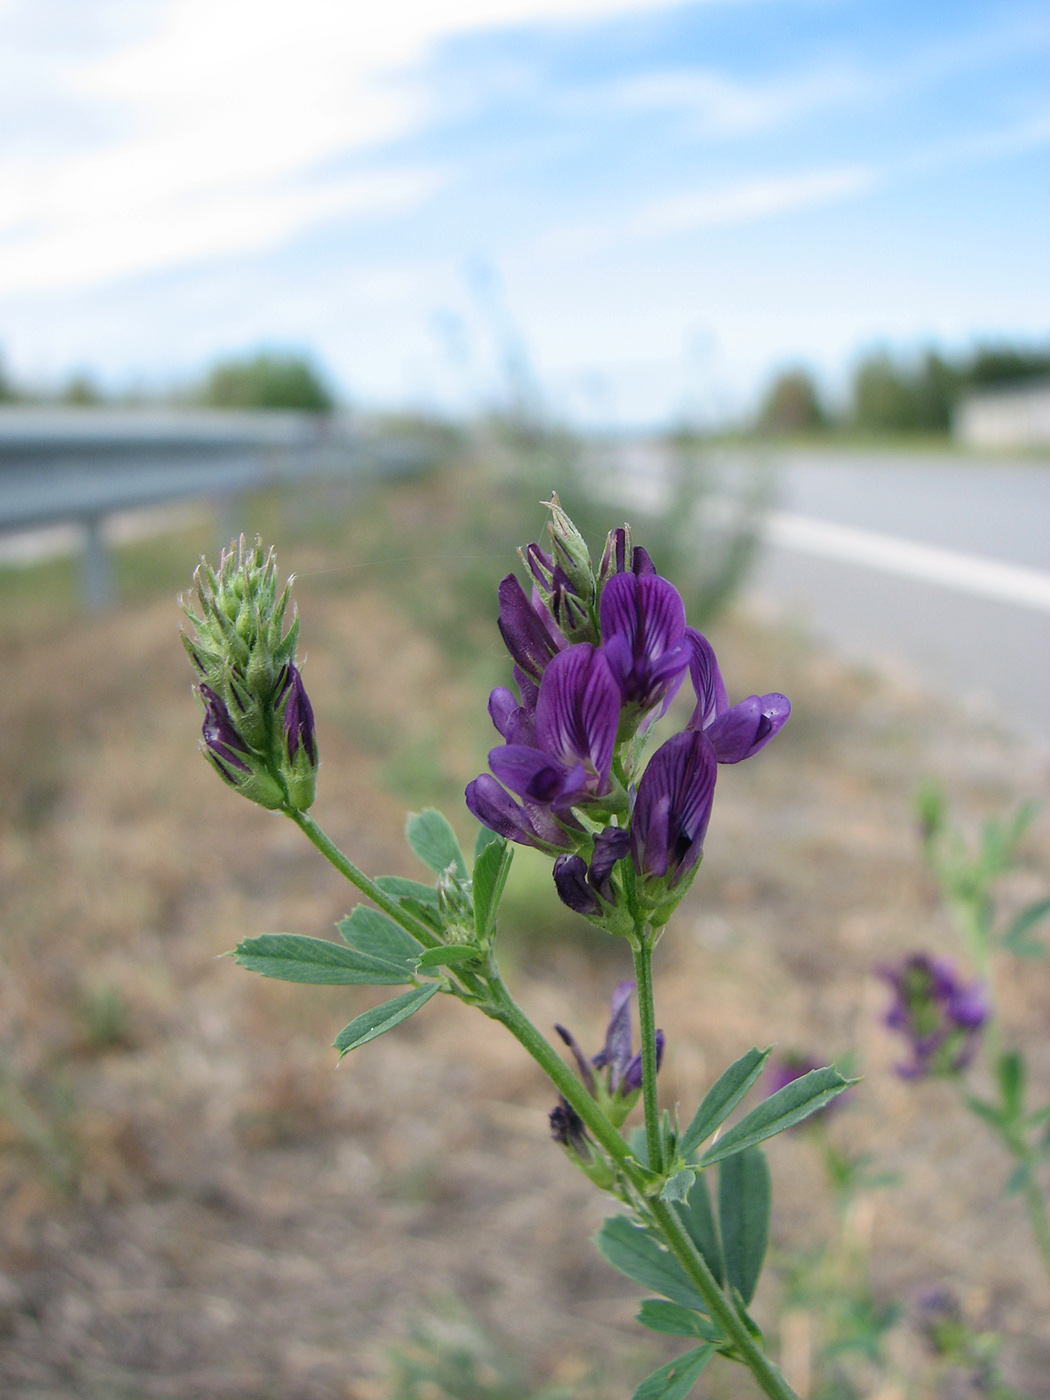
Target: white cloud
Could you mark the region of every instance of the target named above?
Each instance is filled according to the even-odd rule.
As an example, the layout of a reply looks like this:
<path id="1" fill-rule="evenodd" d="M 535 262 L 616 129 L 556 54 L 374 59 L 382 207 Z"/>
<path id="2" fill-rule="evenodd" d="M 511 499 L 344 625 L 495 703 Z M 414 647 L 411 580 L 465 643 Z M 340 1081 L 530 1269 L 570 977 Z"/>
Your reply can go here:
<path id="1" fill-rule="evenodd" d="M 425 96 L 410 71 L 443 35 L 534 20 L 575 20 L 671 4 L 674 0 L 443 0 L 387 0 L 370 6 L 355 0 L 177 0 L 156 6 L 150 36 L 75 60 L 31 45 L 24 34 L 3 35 L 5 13 L 0 9 L 0 42 L 12 38 L 4 68 L 14 76 L 21 62 L 40 72 L 54 98 L 76 105 L 111 134 L 84 150 L 83 133 L 70 129 L 65 143 L 20 129 L 0 145 L 0 243 L 5 255 L 0 290 L 71 286 L 227 253 L 270 247 L 331 214 L 386 209 L 423 200 L 441 178 L 438 172 L 392 171 L 349 179 L 339 163 L 417 126 L 425 117 Z"/>
<path id="2" fill-rule="evenodd" d="M 860 165 L 819 169 L 782 176 L 759 176 L 712 187 L 678 193 L 652 202 L 633 216 L 557 230 L 537 241 L 536 251 L 555 260 L 576 259 L 625 242 L 654 239 L 715 227 L 750 223 L 795 209 L 815 206 L 865 194 L 877 186 L 881 178 L 876 170 Z"/>
<path id="3" fill-rule="evenodd" d="M 615 85 L 598 98 L 627 110 L 666 110 L 685 116 L 701 135 L 737 135 L 769 130 L 807 112 L 854 101 L 872 93 L 876 84 L 857 69 L 842 66 L 762 83 L 745 83 L 713 70 L 687 69 L 642 74 Z"/>
<path id="4" fill-rule="evenodd" d="M 762 219 L 787 210 L 821 204 L 866 192 L 876 184 L 875 172 L 865 167 L 853 166 L 817 170 L 801 174 L 751 179 L 714 189 L 676 195 L 653 203 L 628 224 L 629 231 L 638 236 L 658 237 L 693 230 Z"/>

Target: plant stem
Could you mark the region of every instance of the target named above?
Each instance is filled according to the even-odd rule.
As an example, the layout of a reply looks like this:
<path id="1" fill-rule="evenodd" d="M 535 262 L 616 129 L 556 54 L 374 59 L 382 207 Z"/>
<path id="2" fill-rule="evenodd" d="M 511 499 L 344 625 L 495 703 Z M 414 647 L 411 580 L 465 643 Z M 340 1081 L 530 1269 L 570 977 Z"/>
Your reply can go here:
<path id="1" fill-rule="evenodd" d="M 1030 1176 L 1025 1184 L 1024 1193 L 1032 1230 L 1045 1267 L 1050 1275 L 1050 1220 L 1048 1216 L 1046 1203 L 1037 1181 Z"/>
<path id="2" fill-rule="evenodd" d="M 647 1198 L 648 1176 L 585 1087 L 512 999 L 493 964 L 487 976 L 492 998 L 486 1014 L 501 1022 L 528 1052 L 583 1121 L 592 1135 L 611 1157 L 645 1203 L 651 1219 L 705 1301 L 712 1319 L 717 1322 L 753 1375 L 761 1391 L 772 1400 L 799 1400 L 796 1394 L 760 1348 L 723 1293 L 673 1209 L 660 1201 Z"/>
<path id="3" fill-rule="evenodd" d="M 647 1151 L 650 1168 L 659 1174 L 663 1169 L 663 1161 L 657 1097 L 657 1054 L 652 971 L 652 950 L 651 933 L 643 928 L 634 949 L 634 962 L 640 1022 L 643 1098 Z"/>
<path id="4" fill-rule="evenodd" d="M 397 900 L 388 895 L 346 857 L 307 813 L 288 807 L 286 813 L 304 833 L 312 843 L 338 871 L 390 917 L 426 947 L 436 947 L 441 943 L 432 930 L 402 909 Z"/>

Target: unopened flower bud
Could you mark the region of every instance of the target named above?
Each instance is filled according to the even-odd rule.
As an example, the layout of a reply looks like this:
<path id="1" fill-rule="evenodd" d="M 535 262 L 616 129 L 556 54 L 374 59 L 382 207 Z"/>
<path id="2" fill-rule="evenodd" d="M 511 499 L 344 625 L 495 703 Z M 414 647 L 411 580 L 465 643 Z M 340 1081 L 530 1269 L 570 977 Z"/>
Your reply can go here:
<path id="1" fill-rule="evenodd" d="M 627 573 L 642 577 L 656 572 L 652 559 L 644 548 L 632 545 L 630 525 L 626 524 L 610 532 L 602 556 L 597 582 L 597 589 L 599 597 L 607 582 L 616 574 Z"/>
<path id="2" fill-rule="evenodd" d="M 303 684 L 301 674 L 293 662 L 287 665 L 286 688 L 283 692 L 283 769 L 291 804 L 296 810 L 305 811 L 312 805 L 315 795 L 318 761 L 314 730 L 313 710 Z"/>
<path id="3" fill-rule="evenodd" d="M 274 550 L 264 551 L 260 540 L 249 548 L 243 536 L 222 554 L 217 572 L 203 558 L 194 576 L 196 603 L 179 600 L 195 631 L 192 638 L 183 634 L 183 642 L 200 679 L 200 696 L 205 707 L 204 752 L 226 781 L 250 799 L 272 809 L 289 804 L 304 811 L 313 800 L 318 765 L 312 710 L 294 661 L 300 623 L 294 613 L 287 633 L 283 631 L 292 580 L 279 590 Z"/>
<path id="4" fill-rule="evenodd" d="M 547 527 L 551 542 L 553 564 L 561 567 L 573 591 L 589 605 L 594 596 L 595 585 L 588 547 L 582 535 L 562 507 L 556 493 L 552 493 L 551 501 L 545 503 L 552 515 Z"/>
<path id="5" fill-rule="evenodd" d="M 205 717 L 202 732 L 202 751 L 222 778 L 242 795 L 269 809 L 280 808 L 285 796 L 280 786 L 267 770 L 264 759 L 249 748 L 238 733 L 222 700 L 209 686 L 201 684 L 198 692 L 205 709 Z"/>

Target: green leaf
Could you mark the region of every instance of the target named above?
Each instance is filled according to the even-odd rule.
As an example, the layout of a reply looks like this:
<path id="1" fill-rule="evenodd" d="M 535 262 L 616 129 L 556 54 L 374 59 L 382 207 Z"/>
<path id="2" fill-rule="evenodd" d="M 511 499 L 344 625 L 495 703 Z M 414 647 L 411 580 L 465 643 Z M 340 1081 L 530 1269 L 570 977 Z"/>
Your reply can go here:
<path id="1" fill-rule="evenodd" d="M 495 925 L 499 904 L 502 897 L 513 856 L 512 845 L 497 835 L 494 840 L 486 845 L 476 859 L 473 872 L 472 883 L 476 935 L 479 943 L 485 944 Z"/>
<path id="2" fill-rule="evenodd" d="M 441 874 L 450 866 L 454 867 L 456 875 L 463 880 L 467 879 L 466 864 L 453 829 L 445 817 L 435 809 L 429 808 L 418 814 L 411 814 L 407 819 L 405 831 L 408 842 L 421 861 L 436 873 Z"/>
<path id="3" fill-rule="evenodd" d="M 403 974 L 398 980 L 409 981 L 423 948 L 420 943 L 385 914 L 364 904 L 359 904 L 336 925 L 340 935 L 349 948 L 373 963 Z"/>
<path id="4" fill-rule="evenodd" d="M 965 1100 L 967 1106 L 973 1114 L 999 1130 L 1006 1126 L 1006 1119 L 1002 1111 L 998 1106 L 973 1096 L 967 1096 Z"/>
<path id="5" fill-rule="evenodd" d="M 713 1342 L 723 1341 L 721 1332 L 709 1318 L 679 1304 L 662 1299 L 646 1299 L 641 1304 L 636 1320 L 650 1330 L 667 1335 L 695 1338 Z"/>
<path id="6" fill-rule="evenodd" d="M 503 840 L 498 834 L 487 827 L 481 826 L 478 832 L 475 843 L 474 854 L 475 865 L 483 850 L 490 844 L 496 841 Z"/>
<path id="7" fill-rule="evenodd" d="M 290 934 L 267 934 L 242 941 L 234 950 L 233 957 L 240 965 L 268 977 L 293 982 L 320 985 L 388 985 L 411 981 L 415 958 L 408 966 L 399 966 L 331 941 Z"/>
<path id="8" fill-rule="evenodd" d="M 1050 896 L 1032 904 L 1021 910 L 1010 923 L 1000 940 L 1001 947 L 1018 956 L 1033 957 L 1043 957 L 1047 955 L 1047 949 L 1042 943 L 1027 937 L 1030 930 L 1050 914 Z"/>
<path id="9" fill-rule="evenodd" d="M 707 1093 L 696 1114 L 683 1135 L 679 1147 L 682 1157 L 688 1157 L 721 1124 L 757 1079 L 772 1051 L 772 1047 L 764 1051 L 753 1048 L 726 1070 Z"/>
<path id="10" fill-rule="evenodd" d="M 695 1176 L 694 1170 L 686 1168 L 681 1170 L 667 1180 L 661 1190 L 659 1199 L 666 1202 L 679 1203 L 686 1201 L 691 1186 Z"/>
<path id="11" fill-rule="evenodd" d="M 1025 1081 L 1025 1062 L 1020 1052 L 1012 1051 L 1000 1055 L 997 1067 L 1001 1096 L 1005 1116 L 1012 1122 L 1017 1120 L 1022 1116 Z"/>
<path id="12" fill-rule="evenodd" d="M 634 1281 L 696 1311 L 706 1312 L 706 1304 L 678 1262 L 657 1244 L 656 1240 L 643 1229 L 633 1226 L 624 1215 L 608 1217 L 594 1237 L 595 1245 L 608 1263 Z"/>
<path id="13" fill-rule="evenodd" d="M 379 876 L 374 883 L 384 892 L 399 900 L 410 898 L 423 903 L 433 905 L 436 909 L 438 902 L 438 895 L 435 887 L 413 880 L 397 876 Z"/>
<path id="14" fill-rule="evenodd" d="M 424 971 L 433 967 L 459 964 L 478 960 L 480 954 L 478 948 L 469 944 L 451 944 L 426 950 L 418 959 L 418 970 Z"/>
<path id="15" fill-rule="evenodd" d="M 684 1400 L 715 1352 L 713 1344 L 705 1346 L 688 1352 L 654 1371 L 640 1384 L 634 1393 L 632 1400 Z"/>
<path id="16" fill-rule="evenodd" d="M 1017 1193 L 1026 1187 L 1030 1179 L 1032 1170 L 1030 1162 L 1022 1162 L 1016 1166 L 1005 1184 L 1004 1189 L 1005 1194 L 1010 1195 Z"/>
<path id="17" fill-rule="evenodd" d="M 679 1218 L 720 1286 L 724 1283 L 725 1276 L 722 1250 L 720 1245 L 706 1177 L 698 1174 L 689 1193 L 688 1199 L 684 1206 L 675 1207 Z"/>
<path id="18" fill-rule="evenodd" d="M 727 1278 L 730 1285 L 739 1292 L 745 1306 L 750 1304 L 757 1286 L 768 1242 L 771 1202 L 770 1176 L 765 1154 L 758 1148 L 750 1148 L 724 1160 L 719 1167 L 719 1217 Z"/>
<path id="19" fill-rule="evenodd" d="M 333 1044 L 340 1053 L 340 1059 L 347 1053 L 376 1038 L 408 1018 L 441 989 L 438 982 L 428 982 L 367 1011 L 356 1018 L 340 1032 Z"/>
<path id="20" fill-rule="evenodd" d="M 767 1099 L 736 1124 L 702 1156 L 701 1163 L 706 1166 L 729 1157 L 770 1137 L 801 1121 L 859 1080 L 846 1080 L 832 1067 L 825 1067 L 811 1072 L 793 1081 Z"/>

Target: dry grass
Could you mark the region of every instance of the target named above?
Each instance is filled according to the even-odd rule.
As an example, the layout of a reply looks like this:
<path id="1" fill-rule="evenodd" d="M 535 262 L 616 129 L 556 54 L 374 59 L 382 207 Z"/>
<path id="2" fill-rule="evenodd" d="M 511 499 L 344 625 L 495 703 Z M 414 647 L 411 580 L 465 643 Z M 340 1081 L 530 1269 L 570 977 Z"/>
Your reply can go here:
<path id="1" fill-rule="evenodd" d="M 5 794 L 0 859 L 3 940 L 0 946 L 0 1392 L 17 1398 L 218 1397 L 375 1400 L 385 1394 L 386 1350 L 418 1316 L 454 1299 L 539 1382 L 620 1397 L 665 1351 L 631 1321 L 637 1293 L 602 1263 L 588 1241 L 603 1207 L 546 1137 L 551 1092 L 509 1037 L 460 1005 L 439 1003 L 336 1068 L 331 1038 L 376 992 L 269 984 L 217 957 L 243 936 L 270 929 L 324 934 L 355 899 L 291 826 L 226 792 L 195 753 L 199 721 L 170 594 L 140 586 L 138 598 L 93 621 L 56 608 L 1 629 L 0 762 Z M 703 872 L 658 952 L 657 1010 L 670 1042 L 661 1084 L 668 1103 L 694 1104 L 714 1073 L 756 1041 L 861 1062 L 866 1082 L 831 1131 L 844 1144 L 870 1150 L 902 1183 L 863 1199 L 849 1228 L 870 1246 L 876 1296 L 907 1302 L 931 1282 L 955 1287 L 974 1321 L 1004 1333 L 1009 1374 L 1034 1397 L 1050 1396 L 1046 1291 L 1018 1202 L 1001 1196 L 1007 1165 L 938 1085 L 903 1086 L 890 1071 L 897 1051 L 878 1023 L 884 997 L 872 966 L 920 944 L 949 951 L 952 937 L 919 862 L 909 803 L 920 776 L 941 777 L 968 825 L 1047 786 L 1047 770 L 1007 740 L 737 618 L 715 636 L 733 694 L 782 687 L 794 700 L 792 724 L 763 756 L 722 774 Z M 337 539 L 318 544 L 292 519 L 281 563 L 303 575 L 297 592 L 324 762 L 315 816 L 365 869 L 417 874 L 400 836 L 404 802 L 389 789 L 445 799 L 478 771 L 487 745 L 483 678 L 496 653 L 454 668 L 406 607 L 392 603 L 377 568 L 347 569 Z M 518 879 L 507 955 L 513 985 L 538 1025 L 571 1022 L 585 1043 L 599 1039 L 607 996 L 629 960 Z M 776 1250 L 784 1257 L 811 1233 L 837 1230 L 812 1140 L 791 1135 L 773 1145 Z M 1050 1094 L 1048 967 L 1002 968 L 1006 1033 L 1027 1050 L 1035 1089 Z M 1045 812 L 1026 840 L 1026 865 L 1009 892 L 1019 903 L 1050 880 Z M 893 1366 L 861 1393 L 890 1400 L 893 1374 L 924 1375 L 920 1342 L 905 1325 L 892 1337 Z M 705 1383 L 711 1398 L 751 1394 L 748 1378 L 725 1368 Z M 780 1291 L 771 1276 L 757 1298 L 758 1317 L 775 1334 Z M 431 486 L 401 492 L 425 520 Z M 176 543 L 190 568 L 198 541 L 185 534 Z M 281 541 L 280 503 L 269 503 L 270 533 Z"/>

